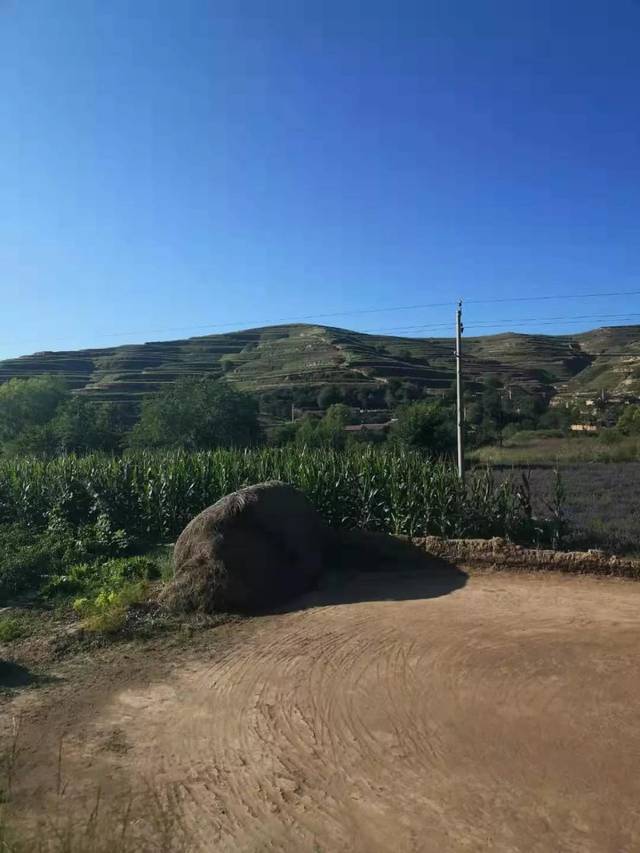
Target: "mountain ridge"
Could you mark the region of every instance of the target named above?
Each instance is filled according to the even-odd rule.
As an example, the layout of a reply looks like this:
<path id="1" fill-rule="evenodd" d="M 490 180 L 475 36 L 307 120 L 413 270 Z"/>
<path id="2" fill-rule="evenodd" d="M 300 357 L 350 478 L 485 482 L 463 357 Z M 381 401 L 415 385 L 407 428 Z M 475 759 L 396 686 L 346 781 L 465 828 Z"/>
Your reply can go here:
<path id="1" fill-rule="evenodd" d="M 454 338 L 421 338 L 365 333 L 319 324 L 285 324 L 182 339 L 76 350 L 46 351 L 0 361 L 0 383 L 14 377 L 60 374 L 75 392 L 91 399 L 135 403 L 182 376 L 223 376 L 237 386 L 262 396 L 274 394 L 312 397 L 325 385 L 335 385 L 354 395 L 378 394 L 395 381 L 415 385 L 422 394 L 441 394 L 450 387 L 455 375 Z M 550 396 L 582 396 L 603 390 L 614 395 L 640 395 L 640 325 L 603 327 L 576 334 L 552 335 L 509 332 L 477 337 L 464 337 L 463 346 L 466 379 L 472 388 L 489 374 L 500 376 L 506 384 Z"/>

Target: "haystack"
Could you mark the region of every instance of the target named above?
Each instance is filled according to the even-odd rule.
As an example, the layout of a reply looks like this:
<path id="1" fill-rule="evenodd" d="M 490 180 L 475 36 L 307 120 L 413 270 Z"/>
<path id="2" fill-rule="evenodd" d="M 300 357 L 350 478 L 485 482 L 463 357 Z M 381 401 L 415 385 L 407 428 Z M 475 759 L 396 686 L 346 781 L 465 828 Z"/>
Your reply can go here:
<path id="1" fill-rule="evenodd" d="M 302 493 L 289 485 L 275 481 L 254 485 L 230 494 L 202 512 L 189 523 L 177 540 L 174 551 L 175 576 L 164 596 L 165 604 L 176 610 L 255 612 L 276 606 L 310 589 L 322 571 L 324 554 L 329 534 L 327 527 Z"/>

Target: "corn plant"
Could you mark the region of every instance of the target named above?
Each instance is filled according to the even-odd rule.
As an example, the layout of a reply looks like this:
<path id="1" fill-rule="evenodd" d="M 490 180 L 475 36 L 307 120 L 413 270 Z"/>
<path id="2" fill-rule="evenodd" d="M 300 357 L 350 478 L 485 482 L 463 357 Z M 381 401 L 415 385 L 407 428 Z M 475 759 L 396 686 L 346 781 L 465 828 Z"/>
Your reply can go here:
<path id="1" fill-rule="evenodd" d="M 248 484 L 275 479 L 287 482 L 301 489 L 330 525 L 412 535 L 434 534 L 451 537 L 501 535 L 526 541 L 533 525 L 520 489 L 509 481 L 496 484 L 490 470 L 473 473 L 462 487 L 452 466 L 443 462 L 430 460 L 417 453 L 399 450 L 355 447 L 346 451 L 287 447 L 282 449 L 214 450 L 207 452 L 136 452 L 117 457 L 95 454 L 79 457 L 70 455 L 46 461 L 26 458 L 0 460 L 0 523 L 20 523 L 36 529 L 45 528 L 54 521 L 75 527 L 107 518 L 112 528 L 148 540 L 168 540 L 176 536 L 194 515 L 226 494 Z"/>

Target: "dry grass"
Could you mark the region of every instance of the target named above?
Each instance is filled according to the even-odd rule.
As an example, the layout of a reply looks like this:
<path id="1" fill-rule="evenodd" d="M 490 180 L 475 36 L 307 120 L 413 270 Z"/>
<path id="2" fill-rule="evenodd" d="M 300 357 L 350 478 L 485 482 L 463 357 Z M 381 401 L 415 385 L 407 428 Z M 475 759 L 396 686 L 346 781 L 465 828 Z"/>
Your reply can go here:
<path id="1" fill-rule="evenodd" d="M 99 786 L 82 801 L 68 798 L 64 762 L 64 741 L 60 739 L 56 772 L 52 776 L 45 798 L 46 807 L 38 815 L 29 811 L 30 804 L 16 802 L 13 796 L 13 775 L 23 747 L 20 738 L 21 718 L 13 718 L 11 736 L 2 760 L 3 778 L 0 794 L 0 853 L 185 853 L 191 848 L 190 839 L 183 829 L 179 805 L 149 781 L 137 792 L 123 792 L 115 799 L 105 802 Z"/>
<path id="2" fill-rule="evenodd" d="M 540 465 L 571 464 L 591 462 L 609 463 L 640 460 L 640 440 L 632 437 L 622 438 L 614 443 L 608 443 L 597 436 L 540 437 L 533 433 L 524 433 L 521 438 L 516 434 L 512 439 L 506 440 L 502 446 L 488 446 L 477 449 L 470 454 L 470 460 L 484 464 L 497 465 Z"/>

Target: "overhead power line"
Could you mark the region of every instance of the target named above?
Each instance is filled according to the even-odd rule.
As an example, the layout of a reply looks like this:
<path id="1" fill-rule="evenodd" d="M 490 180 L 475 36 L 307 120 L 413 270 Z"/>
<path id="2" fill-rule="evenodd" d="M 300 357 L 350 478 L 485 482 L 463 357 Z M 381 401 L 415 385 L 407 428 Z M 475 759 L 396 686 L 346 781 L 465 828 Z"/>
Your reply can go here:
<path id="1" fill-rule="evenodd" d="M 620 319 L 618 320 L 640 318 L 640 313 L 627 313 L 621 314 L 564 315 L 546 318 L 533 317 L 523 318 L 497 318 L 493 321 L 465 322 L 465 328 L 494 328 L 500 324 L 524 324 L 528 323 L 552 325 L 561 322 L 565 323 L 572 322 L 581 322 L 585 320 Z M 425 324 L 418 324 L 395 327 L 388 327 L 371 330 L 375 332 L 429 329 L 450 328 L 452 323 Z M 509 331 L 508 327 L 503 331 Z"/>
<path id="2" fill-rule="evenodd" d="M 249 328 L 301 323 L 339 317 L 360 316 L 399 311 L 452 307 L 455 303 L 455 299 L 437 302 L 347 310 L 312 314 L 268 320 L 245 319 L 221 324 L 214 323 L 154 329 L 121 331 L 101 333 L 95 336 L 95 340 L 116 337 L 163 334 L 171 332 L 224 329 L 232 329 L 237 328 L 241 331 L 245 331 Z M 596 292 L 577 294 L 565 294 L 516 297 L 495 297 L 465 300 L 466 305 L 552 301 L 577 300 L 596 298 L 610 298 L 640 295 L 640 290 Z M 33 342 L 22 339 L 4 342 L 13 346 Z M 438 324 L 443 327 L 451 324 Z"/>

